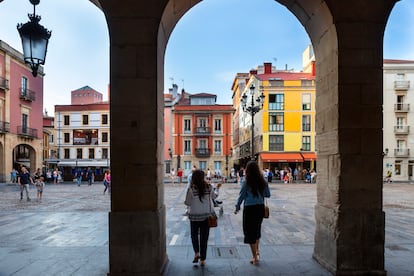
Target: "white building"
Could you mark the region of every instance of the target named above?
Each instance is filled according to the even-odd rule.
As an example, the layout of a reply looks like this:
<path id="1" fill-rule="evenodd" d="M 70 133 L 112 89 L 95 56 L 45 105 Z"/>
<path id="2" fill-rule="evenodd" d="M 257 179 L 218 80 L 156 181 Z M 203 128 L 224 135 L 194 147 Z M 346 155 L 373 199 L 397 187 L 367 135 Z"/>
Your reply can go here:
<path id="1" fill-rule="evenodd" d="M 383 163 L 384 169 L 384 177 L 390 170 L 392 173 L 392 180 L 402 181 L 413 180 L 414 150 L 414 128 L 409 126 L 414 126 L 414 104 L 414 90 L 413 86 L 414 82 L 414 60 L 386 60 L 384 62 L 384 81 L 383 104 L 383 142 L 384 152 L 383 150 L 384 159 Z"/>
<path id="2" fill-rule="evenodd" d="M 55 144 L 58 160 L 57 165 L 62 172 L 65 180 L 71 179 L 79 168 L 86 173 L 88 167 L 94 170 L 96 180 L 101 180 L 103 176 L 104 170 L 110 167 L 110 129 L 109 102 L 90 102 L 87 98 L 88 93 L 95 95 L 100 92 L 97 92 L 87 86 L 72 92 L 72 99 L 75 97 L 79 97 L 79 93 L 73 93 L 76 91 L 83 91 L 82 96 L 85 102 L 81 104 L 76 104 L 66 105 L 55 105 L 55 121 L 54 125 L 55 131 Z"/>

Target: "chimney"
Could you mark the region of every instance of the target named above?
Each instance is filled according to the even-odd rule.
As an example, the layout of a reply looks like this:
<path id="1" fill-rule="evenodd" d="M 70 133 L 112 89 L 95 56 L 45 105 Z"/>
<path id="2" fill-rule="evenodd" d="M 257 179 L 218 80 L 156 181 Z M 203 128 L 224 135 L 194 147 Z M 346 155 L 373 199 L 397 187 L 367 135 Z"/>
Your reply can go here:
<path id="1" fill-rule="evenodd" d="M 257 74 L 257 70 L 253 69 L 252 69 L 249 71 L 250 75 L 256 75 Z"/>
<path id="2" fill-rule="evenodd" d="M 312 76 L 316 76 L 316 66 L 315 61 L 312 61 L 311 65 L 312 67 L 311 72 Z"/>
<path id="3" fill-rule="evenodd" d="M 265 62 L 264 65 L 264 74 L 271 74 L 272 72 L 272 63 L 270 62 Z"/>

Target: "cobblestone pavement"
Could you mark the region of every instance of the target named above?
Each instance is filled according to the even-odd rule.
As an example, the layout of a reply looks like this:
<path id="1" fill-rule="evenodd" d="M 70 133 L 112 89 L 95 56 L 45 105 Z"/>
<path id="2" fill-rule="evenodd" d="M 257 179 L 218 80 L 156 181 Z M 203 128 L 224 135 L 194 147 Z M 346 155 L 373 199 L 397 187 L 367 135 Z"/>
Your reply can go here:
<path id="1" fill-rule="evenodd" d="M 56 185 L 51 184 L 46 186 L 42 202 L 37 202 L 35 188 L 30 189 L 32 201 L 20 200 L 17 187 L 13 185 L 0 184 L 0 275 L 105 275 L 108 271 L 108 213 L 110 209 L 110 196 L 103 194 L 103 184 L 96 183 L 91 186 L 83 185 L 79 187 L 72 183 Z M 219 227 L 210 230 L 209 248 L 206 267 L 202 268 L 190 264 L 193 256 L 187 217 L 183 216 L 184 210 L 185 184 L 175 184 L 165 183 L 165 203 L 167 211 L 167 252 L 170 260 L 164 275 L 245 275 L 331 275 L 312 259 L 314 233 L 315 229 L 314 210 L 316 199 L 316 186 L 309 184 L 271 184 L 272 197 L 268 201 L 271 210 L 270 219 L 264 221 L 261 242 L 261 262 L 259 266 L 253 266 L 248 263 L 250 253 L 248 247 L 244 245 L 241 224 L 242 214 L 233 215 L 234 205 L 239 189 L 238 184 L 223 184 L 219 198 L 223 200 L 224 214 L 218 219 Z M 386 219 L 385 267 L 389 275 L 414 275 L 414 188 L 414 184 L 384 184 L 384 208 Z"/>

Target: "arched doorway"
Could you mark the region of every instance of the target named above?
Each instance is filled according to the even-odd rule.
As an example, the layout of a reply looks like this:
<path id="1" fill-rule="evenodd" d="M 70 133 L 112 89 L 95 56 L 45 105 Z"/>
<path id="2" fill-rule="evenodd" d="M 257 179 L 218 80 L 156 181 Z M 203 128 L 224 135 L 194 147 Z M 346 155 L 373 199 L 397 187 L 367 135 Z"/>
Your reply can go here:
<path id="1" fill-rule="evenodd" d="M 321 264 L 336 274 L 354 273 L 359 274 L 370 272 L 384 275 L 384 214 L 382 210 L 382 95 L 382 39 L 384 26 L 395 1 L 371 2 L 354 0 L 346 2 L 280 0 L 298 19 L 304 26 L 312 41 L 317 59 L 317 121 L 318 171 L 318 202 L 315 208 L 316 225 L 314 256 Z M 111 38 L 111 96 L 113 181 L 112 208 L 110 215 L 110 267 L 112 275 L 124 273 L 159 274 L 168 260 L 165 251 L 165 208 L 163 204 L 162 169 L 162 154 L 163 144 L 162 121 L 163 66 L 165 49 L 172 30 L 182 15 L 198 2 L 175 0 L 148 6 L 146 1 L 123 8 L 107 1 L 100 1 L 108 21 Z M 357 180 L 354 176 L 355 171 L 363 172 Z M 140 35 L 134 36 L 128 35 L 138 31 Z"/>
<path id="2" fill-rule="evenodd" d="M 13 167 L 17 170 L 21 167 L 19 166 L 24 166 L 29 169 L 30 172 L 33 173 L 37 170 L 36 165 L 38 165 L 36 162 L 37 157 L 36 156 L 37 154 L 33 147 L 29 145 L 25 144 L 20 144 L 16 146 L 15 146 L 13 150 L 13 162 Z"/>

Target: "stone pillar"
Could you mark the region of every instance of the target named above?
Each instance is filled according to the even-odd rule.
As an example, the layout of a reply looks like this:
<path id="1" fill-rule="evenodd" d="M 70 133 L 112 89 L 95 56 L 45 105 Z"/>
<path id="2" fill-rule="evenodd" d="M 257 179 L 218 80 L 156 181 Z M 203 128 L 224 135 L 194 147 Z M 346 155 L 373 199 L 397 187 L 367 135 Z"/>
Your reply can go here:
<path id="1" fill-rule="evenodd" d="M 166 228 L 163 179 L 163 104 L 162 89 L 158 89 L 158 75 L 158 70 L 164 70 L 158 67 L 157 42 L 158 21 L 156 12 L 160 12 L 158 6 L 146 1 L 131 1 L 121 4 L 114 1 L 101 1 L 103 10 L 106 14 L 110 31 L 111 77 L 111 91 L 110 95 L 111 117 L 111 175 L 112 179 L 111 210 L 109 214 L 109 253 L 110 271 L 108 275 L 161 275 L 168 260 L 166 253 Z"/>
<path id="2" fill-rule="evenodd" d="M 314 258 L 336 275 L 385 275 L 384 264 L 385 215 L 382 209 L 382 71 L 383 58 L 382 53 L 382 39 L 386 19 L 391 7 L 383 1 L 369 2 L 369 11 L 364 8 L 368 1 L 337 1 L 328 5 L 333 14 L 333 26 L 320 36 L 319 42 L 316 46 L 317 72 L 317 98 L 316 102 L 318 167 L 317 202 L 315 209 L 316 226 Z M 336 42 L 332 37 L 336 32 Z"/>

